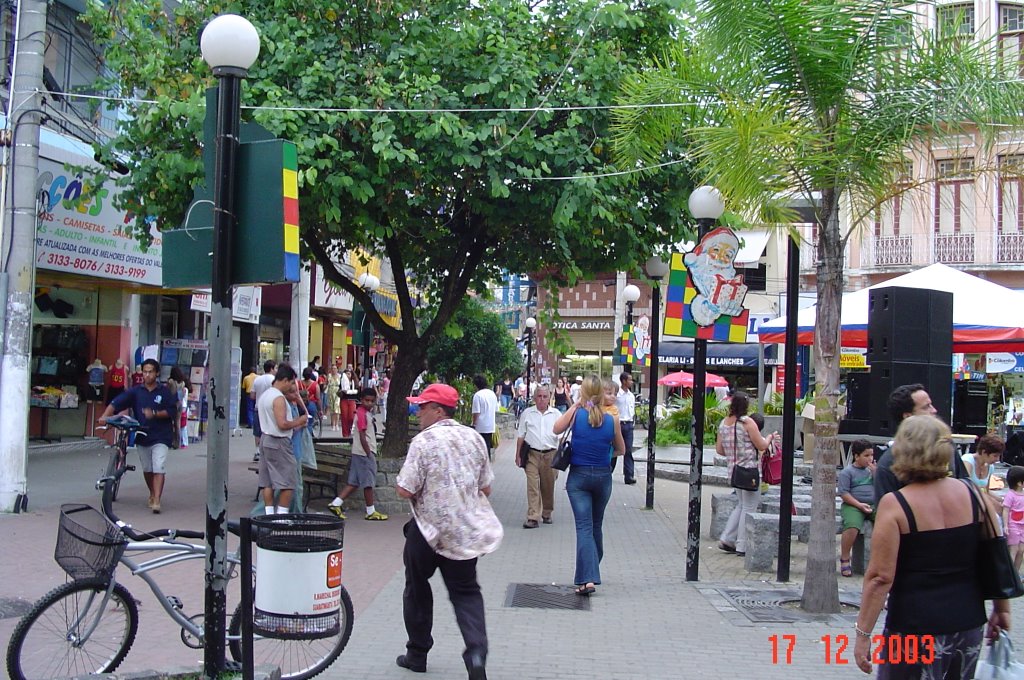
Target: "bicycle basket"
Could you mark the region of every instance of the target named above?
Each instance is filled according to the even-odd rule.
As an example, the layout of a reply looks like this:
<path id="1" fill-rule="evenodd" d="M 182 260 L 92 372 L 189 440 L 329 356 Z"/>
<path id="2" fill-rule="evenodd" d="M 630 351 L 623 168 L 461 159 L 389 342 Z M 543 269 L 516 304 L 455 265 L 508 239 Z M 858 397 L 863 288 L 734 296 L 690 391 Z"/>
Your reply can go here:
<path id="1" fill-rule="evenodd" d="M 96 509 L 86 504 L 62 504 L 61 509 L 54 558 L 61 568 L 74 579 L 98 577 L 104 579 L 109 579 L 125 549 L 127 540 L 121 530 Z"/>

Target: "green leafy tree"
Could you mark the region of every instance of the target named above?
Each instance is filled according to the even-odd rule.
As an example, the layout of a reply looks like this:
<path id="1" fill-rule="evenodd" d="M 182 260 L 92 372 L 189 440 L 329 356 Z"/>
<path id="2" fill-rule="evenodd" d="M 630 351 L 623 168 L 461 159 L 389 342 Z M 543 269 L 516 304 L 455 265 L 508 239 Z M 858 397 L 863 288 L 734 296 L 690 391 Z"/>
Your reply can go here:
<path id="1" fill-rule="evenodd" d="M 201 25 L 216 13 L 234 12 L 248 17 L 260 31 L 263 48 L 242 92 L 246 115 L 299 147 L 301 234 L 305 251 L 325 267 L 326 277 L 355 296 L 380 334 L 399 349 L 391 387 L 384 455 L 403 455 L 406 409 L 398 407 L 426 362 L 427 348 L 441 336 L 468 291 L 481 292 L 500 270 L 549 272 L 570 283 L 588 272 L 635 268 L 657 245 L 675 242 L 687 231 L 683 207 L 691 186 L 687 165 L 680 163 L 637 181 L 611 174 L 608 104 L 637 65 L 661 51 L 678 29 L 675 15 L 686 0 L 549 0 L 383 0 L 372 4 L 285 0 L 180 4 L 167 16 L 158 0 L 128 0 L 107 5 L 89 4 L 88 21 L 103 49 L 112 85 L 137 96 L 107 153 L 127 156 L 131 163 L 124 202 L 139 215 L 155 215 L 162 226 L 179 225 L 189 201 L 189 188 L 201 178 L 199 139 L 203 112 L 202 91 L 213 80 L 197 49 Z M 333 264 L 342 252 L 355 247 L 391 260 L 401 327 L 385 324 L 367 296 Z"/>
<path id="2" fill-rule="evenodd" d="M 506 373 L 517 374 L 523 370 L 523 361 L 513 338 L 499 315 L 484 308 L 478 300 L 469 297 L 457 309 L 444 334 L 437 337 L 427 350 L 429 370 L 445 378 L 447 382 L 461 374 L 471 378 L 477 374 L 484 374 L 493 379 Z"/>
<path id="3" fill-rule="evenodd" d="M 846 240 L 898 189 L 893 187 L 909 148 L 944 136 L 969 133 L 990 144 L 996 134 L 1020 127 L 1024 100 L 1021 81 L 1006 79 L 992 45 L 916 30 L 928 23 L 902 3 L 879 0 L 706 0 L 685 34 L 663 58 L 625 88 L 624 100 L 631 104 L 675 104 L 669 107 L 623 110 L 617 113 L 616 152 L 623 165 L 658 162 L 669 145 L 681 145 L 695 161 L 695 175 L 720 188 L 733 211 L 771 224 L 796 221 L 787 207 L 796 197 L 815 207 L 817 227 L 816 283 L 818 299 L 814 360 L 816 380 L 816 453 L 814 464 L 811 536 L 802 605 L 811 612 L 836 612 L 839 608 L 835 553 L 834 499 L 838 456 L 836 405 L 839 392 L 839 333 Z M 840 207 L 850 215 L 846 232 L 840 223 Z"/>

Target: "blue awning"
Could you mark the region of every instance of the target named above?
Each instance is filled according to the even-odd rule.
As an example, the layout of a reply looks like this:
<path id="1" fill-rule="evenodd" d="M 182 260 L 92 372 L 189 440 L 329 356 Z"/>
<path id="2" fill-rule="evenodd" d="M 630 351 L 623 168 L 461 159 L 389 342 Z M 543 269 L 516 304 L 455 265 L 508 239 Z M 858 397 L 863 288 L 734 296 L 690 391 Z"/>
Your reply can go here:
<path id="1" fill-rule="evenodd" d="M 707 347 L 707 365 L 717 367 L 751 367 L 756 368 L 758 364 L 758 343 L 721 343 L 709 341 Z M 659 362 L 661 366 L 693 367 L 693 341 L 662 341 L 658 348 Z M 768 344 L 765 348 L 765 359 L 774 358 L 776 346 Z"/>

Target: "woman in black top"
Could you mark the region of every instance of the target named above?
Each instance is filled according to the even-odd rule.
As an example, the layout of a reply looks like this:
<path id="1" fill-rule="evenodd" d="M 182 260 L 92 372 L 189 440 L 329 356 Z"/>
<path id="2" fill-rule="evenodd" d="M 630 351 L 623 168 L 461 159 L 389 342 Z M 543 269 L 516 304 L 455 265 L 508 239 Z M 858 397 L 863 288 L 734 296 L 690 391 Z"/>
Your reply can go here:
<path id="1" fill-rule="evenodd" d="M 980 503 L 989 502 L 968 482 L 947 476 L 954 447 L 948 426 L 932 415 L 915 415 L 902 420 L 894 441 L 892 471 L 905 486 L 880 498 L 872 539 L 871 559 L 865 577 L 860 610 L 855 629 L 855 662 L 862 671 L 870 674 L 873 661 L 879 663 L 878 678 L 973 678 L 982 643 L 985 607 L 975 575 L 975 551 L 984 531 L 980 518 Z M 997 600 L 987 621 L 989 639 L 1010 628 L 1009 601 Z M 874 635 L 873 629 L 888 595 L 888 610 L 882 636 Z M 909 656 L 915 663 L 904 662 Z"/>
<path id="2" fill-rule="evenodd" d="M 501 406 L 507 410 L 511 404 L 513 397 L 513 384 L 507 374 L 503 380 L 496 387 L 495 391 L 501 405 Z"/>
<path id="3" fill-rule="evenodd" d="M 564 414 L 568 410 L 569 404 L 569 391 L 564 377 L 559 377 L 557 381 L 554 393 L 555 399 L 554 404 L 557 410 Z"/>

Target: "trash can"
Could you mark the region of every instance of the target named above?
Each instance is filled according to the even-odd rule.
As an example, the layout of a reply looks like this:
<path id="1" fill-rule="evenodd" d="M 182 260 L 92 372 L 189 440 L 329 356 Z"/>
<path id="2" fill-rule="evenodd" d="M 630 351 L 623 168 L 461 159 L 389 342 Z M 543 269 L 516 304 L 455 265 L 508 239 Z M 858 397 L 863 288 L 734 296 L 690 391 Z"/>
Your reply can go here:
<path id="1" fill-rule="evenodd" d="M 334 516 L 314 514 L 279 514 L 252 518 L 252 531 L 256 545 L 253 632 L 263 637 L 302 640 L 330 637 L 339 633 L 340 622 L 342 558 L 344 521 Z"/>

